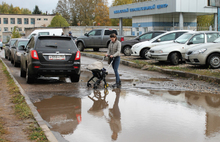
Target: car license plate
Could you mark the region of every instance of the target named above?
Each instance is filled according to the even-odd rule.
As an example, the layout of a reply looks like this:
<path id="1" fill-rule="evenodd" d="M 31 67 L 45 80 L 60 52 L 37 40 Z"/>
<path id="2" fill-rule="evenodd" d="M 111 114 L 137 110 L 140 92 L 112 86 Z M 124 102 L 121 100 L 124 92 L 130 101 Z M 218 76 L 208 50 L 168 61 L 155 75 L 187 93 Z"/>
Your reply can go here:
<path id="1" fill-rule="evenodd" d="M 53 55 L 49 56 L 49 60 L 65 60 L 65 56 L 63 55 L 54 55 L 52 56 Z"/>

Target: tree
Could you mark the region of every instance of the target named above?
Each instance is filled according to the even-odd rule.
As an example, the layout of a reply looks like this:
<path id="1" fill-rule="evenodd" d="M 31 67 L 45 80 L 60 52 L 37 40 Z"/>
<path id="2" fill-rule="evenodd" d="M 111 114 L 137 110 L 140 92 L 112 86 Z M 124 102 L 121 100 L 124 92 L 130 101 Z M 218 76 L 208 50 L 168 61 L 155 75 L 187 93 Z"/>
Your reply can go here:
<path id="1" fill-rule="evenodd" d="M 94 22 L 95 20 L 96 24 L 100 23 L 100 26 L 110 26 L 111 24 L 111 22 L 109 16 L 109 9 L 107 5 L 106 5 L 102 2 L 101 2 L 97 4 L 95 9 L 94 11 L 95 17 Z"/>
<path id="2" fill-rule="evenodd" d="M 59 14 L 58 14 L 55 16 L 54 17 L 51 22 L 51 24 L 47 27 L 68 27 L 69 25 L 65 18 L 63 17 Z"/>
<path id="3" fill-rule="evenodd" d="M 37 5 L 35 5 L 35 7 L 32 13 L 33 14 L 42 14 L 42 13 L 39 9 Z"/>
<path id="4" fill-rule="evenodd" d="M 14 26 L 12 33 L 12 38 L 20 38 L 21 36 L 18 30 L 18 27 L 16 26 Z"/>
<path id="5" fill-rule="evenodd" d="M 71 20 L 71 9 L 73 5 L 74 7 L 74 4 L 72 0 L 59 0 L 57 4 L 56 10 L 53 12 L 61 14 L 67 21 L 69 24 Z"/>
<path id="6" fill-rule="evenodd" d="M 126 4 L 130 4 L 134 1 L 132 0 L 114 0 L 112 4 L 112 6 L 122 5 Z M 124 27 L 125 26 L 132 26 L 132 19 L 123 19 L 122 23 Z M 118 26 L 119 22 L 119 19 L 111 19 L 111 22 L 112 26 Z"/>
<path id="7" fill-rule="evenodd" d="M 9 7 L 9 5 L 7 3 L 3 2 L 2 3 L 0 6 L 0 13 L 3 14 L 31 14 L 31 11 L 30 10 L 25 8 L 25 9 L 17 7 L 13 7 L 12 3 Z"/>
<path id="8" fill-rule="evenodd" d="M 214 15 L 204 15 L 200 16 L 197 16 L 197 25 L 203 27 L 207 27 L 211 25 L 214 25 Z"/>

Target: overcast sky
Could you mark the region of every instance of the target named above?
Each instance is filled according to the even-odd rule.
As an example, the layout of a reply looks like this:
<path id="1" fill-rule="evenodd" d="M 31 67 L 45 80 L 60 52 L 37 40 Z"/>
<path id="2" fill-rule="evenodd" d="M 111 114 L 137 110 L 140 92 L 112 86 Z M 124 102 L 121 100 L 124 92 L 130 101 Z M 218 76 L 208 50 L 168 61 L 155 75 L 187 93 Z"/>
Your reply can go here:
<path id="1" fill-rule="evenodd" d="M 15 8 L 17 6 L 21 8 L 27 8 L 31 11 L 33 11 L 35 7 L 35 5 L 37 5 L 41 11 L 45 13 L 47 11 L 51 14 L 53 9 L 55 9 L 57 5 L 58 1 L 59 0 L 0 0 L 0 4 L 2 4 L 2 2 L 5 2 L 10 5 L 12 4 Z M 109 6 L 112 2 L 112 0 L 108 0 L 109 2 Z"/>

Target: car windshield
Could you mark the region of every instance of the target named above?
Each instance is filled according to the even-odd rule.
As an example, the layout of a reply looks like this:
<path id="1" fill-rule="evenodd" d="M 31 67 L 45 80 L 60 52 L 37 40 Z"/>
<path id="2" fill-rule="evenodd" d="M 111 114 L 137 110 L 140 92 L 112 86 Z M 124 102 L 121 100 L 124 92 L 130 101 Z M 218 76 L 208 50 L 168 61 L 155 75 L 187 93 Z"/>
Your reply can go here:
<path id="1" fill-rule="evenodd" d="M 184 34 L 182 35 L 175 40 L 176 43 L 184 44 L 194 35 L 192 34 Z"/>
<path id="2" fill-rule="evenodd" d="M 17 40 L 11 40 L 10 46 L 12 46 L 15 42 Z"/>
<path id="3" fill-rule="evenodd" d="M 220 37 L 215 40 L 214 39 L 214 43 L 220 43 Z"/>
<path id="4" fill-rule="evenodd" d="M 25 48 L 28 42 L 28 40 L 24 40 L 26 41 L 19 41 L 18 44 L 18 49 L 21 50 L 24 48 L 22 46 L 21 48 L 22 44 Z"/>

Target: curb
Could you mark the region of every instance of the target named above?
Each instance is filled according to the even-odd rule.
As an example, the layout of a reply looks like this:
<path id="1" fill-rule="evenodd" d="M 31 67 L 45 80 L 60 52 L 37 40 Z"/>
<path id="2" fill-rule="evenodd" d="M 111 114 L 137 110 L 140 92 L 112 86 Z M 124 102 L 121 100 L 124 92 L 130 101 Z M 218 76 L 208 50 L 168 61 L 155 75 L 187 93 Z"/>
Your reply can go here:
<path id="1" fill-rule="evenodd" d="M 124 64 L 123 65 L 131 67 L 140 69 L 144 70 L 148 70 L 150 68 L 155 68 L 155 70 L 161 73 L 164 73 L 177 76 L 182 77 L 195 79 L 193 80 L 200 80 L 208 82 L 214 82 L 220 84 L 220 78 L 214 78 L 216 77 L 202 75 L 191 73 L 186 72 L 182 71 L 178 71 L 169 69 L 164 69 L 153 65 L 149 65 L 147 68 L 143 68 L 139 66 L 135 63 L 121 59 L 120 64 Z M 103 56 L 86 53 L 82 53 L 81 51 L 81 55 L 83 56 L 99 59 L 103 59 Z"/>
<path id="2" fill-rule="evenodd" d="M 20 92 L 25 98 L 26 103 L 27 103 L 31 110 L 33 114 L 33 115 L 37 122 L 44 132 L 48 140 L 48 141 L 53 142 L 58 142 L 58 141 L 54 135 L 48 127 L 45 122 L 40 115 L 36 109 L 36 108 L 31 101 L 29 97 L 22 88 L 14 77 L 11 73 L 8 67 L 1 58 L 0 58 L 2 62 L 5 66 L 11 77 L 14 81 L 15 83 L 18 87 L 20 91 Z"/>

